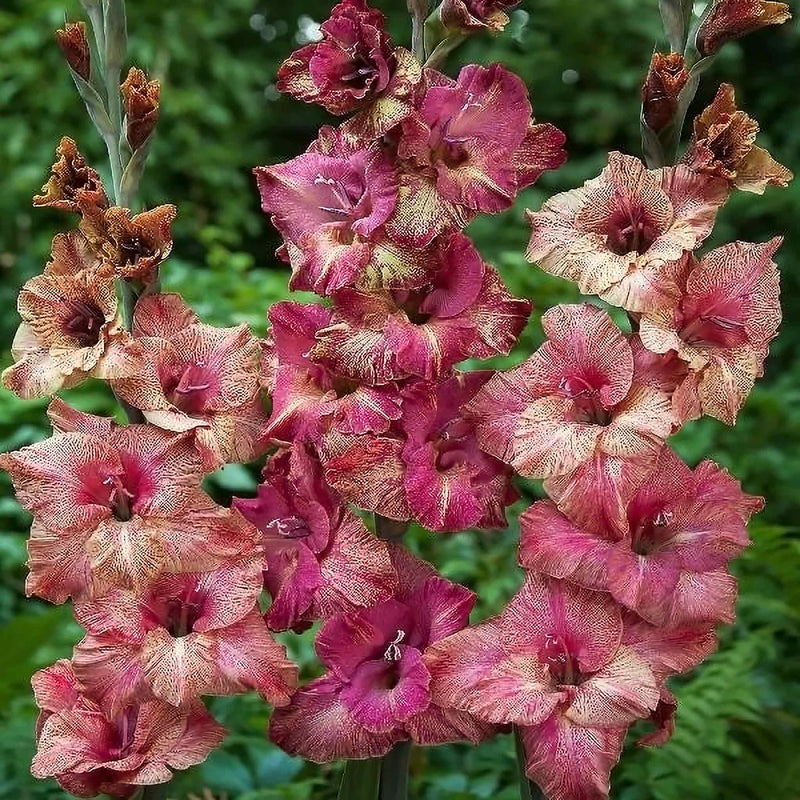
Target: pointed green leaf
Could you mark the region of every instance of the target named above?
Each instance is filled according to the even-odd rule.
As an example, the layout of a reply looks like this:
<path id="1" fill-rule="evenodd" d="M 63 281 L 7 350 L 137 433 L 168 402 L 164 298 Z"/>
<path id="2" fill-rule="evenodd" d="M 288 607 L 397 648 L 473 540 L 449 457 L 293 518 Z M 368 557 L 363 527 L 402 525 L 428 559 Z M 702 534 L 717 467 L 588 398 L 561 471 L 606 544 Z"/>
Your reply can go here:
<path id="1" fill-rule="evenodd" d="M 104 139 L 113 134 L 113 126 L 106 110 L 105 103 L 93 86 L 72 69 L 70 69 L 73 80 L 79 93 L 85 104 L 89 115 L 98 131 Z"/>
<path id="2" fill-rule="evenodd" d="M 686 46 L 690 23 L 692 18 L 693 0 L 658 0 L 666 35 L 673 52 L 683 53 Z"/>

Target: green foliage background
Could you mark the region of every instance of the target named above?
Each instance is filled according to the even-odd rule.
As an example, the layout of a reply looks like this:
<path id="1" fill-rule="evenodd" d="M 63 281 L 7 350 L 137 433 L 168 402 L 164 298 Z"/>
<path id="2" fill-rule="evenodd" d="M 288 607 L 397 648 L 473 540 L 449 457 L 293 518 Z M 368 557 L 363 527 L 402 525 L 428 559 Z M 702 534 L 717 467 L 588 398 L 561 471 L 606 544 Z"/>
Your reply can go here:
<path id="1" fill-rule="evenodd" d="M 681 702 L 675 739 L 661 751 L 628 750 L 615 774 L 613 797 L 623 800 L 750 800 L 800 797 L 800 545 L 796 528 L 800 475 L 800 364 L 797 360 L 800 238 L 800 182 L 760 198 L 738 194 L 722 213 L 712 243 L 788 234 L 781 254 L 785 323 L 767 370 L 734 431 L 710 419 L 690 426 L 673 441 L 690 464 L 711 456 L 741 478 L 747 491 L 768 496 L 768 506 L 751 528 L 755 544 L 735 567 L 742 583 L 738 626 L 723 632 L 720 652 L 676 687 Z M 132 57 L 163 81 L 163 117 L 143 187 L 145 203 L 176 202 L 175 255 L 164 272 L 167 288 L 180 290 L 207 320 L 220 325 L 247 321 L 263 332 L 267 306 L 286 295 L 287 270 L 272 257 L 277 237 L 260 213 L 249 169 L 254 165 L 282 161 L 302 151 L 325 118 L 320 111 L 278 97 L 273 84 L 278 64 L 297 44 L 297 33 L 325 17 L 331 0 L 180 0 L 137 0 L 128 3 Z M 515 293 L 533 298 L 539 313 L 554 303 L 577 298 L 572 288 L 524 263 L 525 209 L 598 173 L 610 148 L 638 154 L 638 88 L 661 27 L 655 0 L 525 0 L 503 37 L 472 40 L 453 61 L 501 61 L 529 81 L 538 117 L 555 122 L 569 134 L 570 163 L 525 194 L 515 209 L 502 217 L 479 220 L 470 230 L 487 259 L 496 264 Z M 0 340 L 7 348 L 17 324 L 14 302 L 20 285 L 44 265 L 53 233 L 73 221 L 29 206 L 44 178 L 60 135 L 71 135 L 102 170 L 103 149 L 87 122 L 51 35 L 67 11 L 77 16 L 77 3 L 69 0 L 3 0 L 0 19 Z M 36 782 L 28 775 L 35 713 L 27 684 L 32 670 L 68 654 L 79 633 L 68 610 L 24 599 L 26 517 L 14 501 L 6 476 L 0 478 L 0 799 L 41 800 L 66 797 L 54 782 Z M 172 784 L 170 797 L 200 796 L 204 789 L 229 800 L 334 797 L 340 766 L 316 767 L 288 758 L 263 739 L 266 711 L 261 702 L 250 696 L 211 700 L 212 711 L 233 731 L 222 750 Z M 726 49 L 702 85 L 698 106 L 709 100 L 721 79 L 735 82 L 741 104 L 762 123 L 761 142 L 796 172 L 800 167 L 800 104 L 796 103 L 800 37 L 793 24 L 760 33 Z M 459 746 L 413 751 L 411 796 L 433 799 L 516 798 L 512 741 L 505 736 L 476 750 Z M 521 582 L 515 563 L 515 525 L 505 532 L 447 537 L 412 531 L 410 543 L 449 577 L 472 587 L 481 596 L 476 620 L 500 608 Z M 0 450 L 11 449 L 47 436 L 43 402 L 22 402 L 0 389 Z M 213 478 L 211 488 L 220 498 L 254 487 L 256 469 L 228 468 Z M 110 412 L 113 404 L 103 385 L 89 384 L 68 393 L 68 400 L 89 411 Z M 379 0 L 398 42 L 408 42 L 404 0 Z M 309 675 L 314 669 L 310 639 L 291 637 L 288 644 Z M 536 316 L 509 362 L 524 357 L 541 338 Z M 535 485 L 523 485 L 527 503 L 539 492 Z"/>

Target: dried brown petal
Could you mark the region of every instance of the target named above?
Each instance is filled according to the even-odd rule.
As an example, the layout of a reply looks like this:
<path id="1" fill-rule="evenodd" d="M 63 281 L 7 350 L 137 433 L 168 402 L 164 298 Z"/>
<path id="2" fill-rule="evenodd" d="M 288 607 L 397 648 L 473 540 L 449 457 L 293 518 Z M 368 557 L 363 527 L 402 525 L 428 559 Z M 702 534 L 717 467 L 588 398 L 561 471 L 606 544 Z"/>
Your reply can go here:
<path id="1" fill-rule="evenodd" d="M 774 160 L 768 152 L 754 144 L 759 130 L 758 122 L 736 107 L 734 88 L 728 84 L 722 84 L 713 101 L 694 121 L 693 138 L 683 160 L 693 171 L 713 176 L 724 178 L 737 188 L 759 194 L 763 193 L 767 185 L 786 186 L 793 177 L 791 171 Z"/>
<path id="2" fill-rule="evenodd" d="M 99 174 L 89 166 L 79 151 L 75 142 L 67 137 L 62 137 L 56 152 L 57 158 L 51 169 L 51 175 L 41 190 L 43 194 L 33 197 L 33 205 L 39 207 L 50 207 L 64 211 L 79 212 L 78 196 L 82 196 L 84 205 L 104 209 L 108 206 L 108 200 Z"/>
<path id="3" fill-rule="evenodd" d="M 652 131 L 658 132 L 664 129 L 672 120 L 677 110 L 679 94 L 688 82 L 689 76 L 683 56 L 678 53 L 663 54 L 654 53 L 648 74 L 642 89 L 643 113 L 645 122 Z"/>
<path id="4" fill-rule="evenodd" d="M 772 2 L 768 0 L 717 0 L 699 30 L 697 36 L 697 47 L 702 56 L 713 55 L 725 44 L 769 25 L 777 25 L 786 22 L 791 16 L 788 4 L 781 2 Z"/>
<path id="5" fill-rule="evenodd" d="M 58 29 L 55 34 L 59 46 L 70 68 L 82 78 L 88 81 L 90 74 L 90 50 L 86 34 L 86 26 L 84 22 L 66 22 L 64 29 Z"/>
<path id="6" fill-rule="evenodd" d="M 123 98 L 126 115 L 126 138 L 131 148 L 134 152 L 143 145 L 151 135 L 159 119 L 160 85 L 158 80 L 149 81 L 147 75 L 142 69 L 131 68 L 125 81 L 120 88 Z"/>

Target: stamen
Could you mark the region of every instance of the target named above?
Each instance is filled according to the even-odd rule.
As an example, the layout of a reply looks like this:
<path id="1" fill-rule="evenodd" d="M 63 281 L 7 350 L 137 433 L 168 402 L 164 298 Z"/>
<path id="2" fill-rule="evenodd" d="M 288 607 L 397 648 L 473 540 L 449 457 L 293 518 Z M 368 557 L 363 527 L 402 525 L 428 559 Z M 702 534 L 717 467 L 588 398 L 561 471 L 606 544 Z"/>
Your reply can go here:
<path id="1" fill-rule="evenodd" d="M 401 659 L 402 655 L 399 645 L 404 640 L 406 635 L 405 631 L 398 629 L 395 637 L 385 651 L 384 656 L 385 660 L 392 662 L 396 662 Z"/>
<path id="2" fill-rule="evenodd" d="M 673 512 L 667 511 L 669 510 L 661 509 L 655 516 L 653 520 L 653 525 L 657 527 L 665 527 L 670 524 L 674 516 Z"/>

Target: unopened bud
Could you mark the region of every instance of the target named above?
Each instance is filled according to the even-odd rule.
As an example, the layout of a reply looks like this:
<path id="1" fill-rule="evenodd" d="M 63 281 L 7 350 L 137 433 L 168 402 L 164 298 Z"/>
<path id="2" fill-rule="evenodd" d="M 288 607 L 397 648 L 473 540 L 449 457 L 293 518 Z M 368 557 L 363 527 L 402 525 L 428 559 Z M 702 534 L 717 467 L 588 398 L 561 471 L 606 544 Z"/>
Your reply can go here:
<path id="1" fill-rule="evenodd" d="M 679 95 L 688 82 L 690 77 L 683 55 L 675 53 L 666 54 L 654 53 L 646 80 L 642 89 L 643 114 L 645 122 L 651 130 L 657 133 L 666 128 L 673 119 L 678 108 Z"/>
<path id="2" fill-rule="evenodd" d="M 90 49 L 86 34 L 86 26 L 83 21 L 77 22 L 66 22 L 64 29 L 58 29 L 55 34 L 60 48 L 70 68 L 84 80 L 88 80 L 90 75 Z"/>
<path id="3" fill-rule="evenodd" d="M 446 29 L 467 33 L 474 33 L 486 29 L 497 32 L 502 31 L 509 22 L 509 18 L 506 12 L 519 4 L 520 0 L 443 0 L 440 11 L 440 19 Z"/>
<path id="4" fill-rule="evenodd" d="M 150 137 L 159 119 L 160 84 L 157 80 L 150 81 L 144 71 L 134 67 L 130 69 L 127 78 L 120 88 L 123 98 L 126 115 L 126 136 L 128 143 L 133 151 L 138 150 Z"/>
<path id="5" fill-rule="evenodd" d="M 702 56 L 714 55 L 724 44 L 767 26 L 782 24 L 792 17 L 787 3 L 765 0 L 714 0 L 714 4 L 702 24 L 697 35 L 696 46 Z"/>

